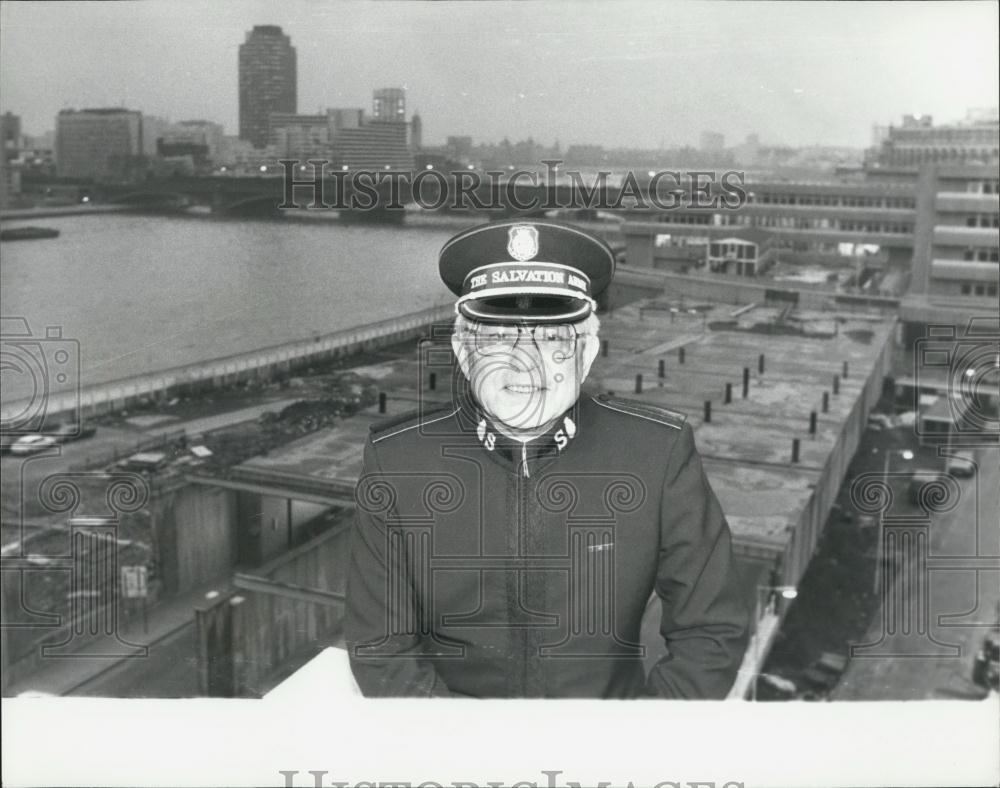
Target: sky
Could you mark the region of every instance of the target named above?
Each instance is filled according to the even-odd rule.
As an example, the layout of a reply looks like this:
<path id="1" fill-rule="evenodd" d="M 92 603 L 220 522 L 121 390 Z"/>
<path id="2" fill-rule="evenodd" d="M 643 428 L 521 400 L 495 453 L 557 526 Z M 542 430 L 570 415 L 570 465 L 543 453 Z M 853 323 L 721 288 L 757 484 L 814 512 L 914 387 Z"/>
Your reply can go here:
<path id="1" fill-rule="evenodd" d="M 697 145 L 702 130 L 719 131 L 730 146 L 757 132 L 763 144 L 868 146 L 874 124 L 899 123 L 902 113 L 931 113 L 937 122 L 957 122 L 969 108 L 998 105 L 998 4 L 994 2 L 590 2 L 322 2 L 302 0 L 150 0 L 135 2 L 49 2 L 4 0 L 0 5 L 0 109 L 22 116 L 24 133 L 39 134 L 51 129 L 61 107 L 123 106 L 176 121 L 202 118 L 222 123 L 229 134 L 237 133 L 237 51 L 247 32 L 257 24 L 281 25 L 298 51 L 298 112 L 310 113 L 337 106 L 370 108 L 373 88 L 405 86 L 408 111 L 421 113 L 425 144 L 442 144 L 448 135 L 471 135 L 476 142 L 533 138 L 536 142 L 648 148 Z"/>

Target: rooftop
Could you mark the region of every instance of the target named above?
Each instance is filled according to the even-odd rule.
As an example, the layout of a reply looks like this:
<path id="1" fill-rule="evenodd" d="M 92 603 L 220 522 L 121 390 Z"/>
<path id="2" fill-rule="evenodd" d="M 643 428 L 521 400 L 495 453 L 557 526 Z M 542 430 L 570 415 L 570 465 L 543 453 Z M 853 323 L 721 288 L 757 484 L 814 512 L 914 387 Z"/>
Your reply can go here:
<path id="1" fill-rule="evenodd" d="M 738 543 L 782 545 L 788 538 L 787 530 L 810 500 L 816 483 L 872 369 L 892 331 L 894 319 L 860 313 L 801 310 L 787 316 L 778 307 L 755 307 L 741 312 L 732 305 L 647 299 L 602 316 L 601 338 L 608 340 L 608 357 L 598 356 L 585 387 L 594 393 L 606 391 L 684 412 L 694 429 L 707 474 L 721 502 Z M 370 423 L 417 408 L 419 401 L 447 401 L 450 390 L 450 348 L 435 345 L 420 366 L 416 352 L 403 358 L 387 352 L 378 361 L 352 370 L 373 380 L 388 395 L 386 416 L 374 407 L 242 465 L 281 476 L 294 473 L 353 485 L 359 473 L 365 439 Z M 800 439 L 800 461 L 791 463 L 792 438 Z M 743 367 L 749 368 L 748 397 L 742 398 Z M 833 378 L 843 374 L 846 362 L 848 374 L 839 381 L 839 394 L 832 393 Z M 816 435 L 809 435 L 810 412 L 818 414 Z M 712 400 L 711 422 L 704 422 L 704 401 Z M 732 402 L 724 405 L 725 384 L 732 383 Z M 430 370 L 436 372 L 435 391 L 428 390 Z M 636 393 L 636 375 L 643 375 L 642 393 Z M 823 392 L 828 392 L 828 412 L 822 413 Z M 764 355 L 764 373 L 758 373 L 758 356 Z M 664 359 L 664 378 L 658 378 L 659 360 Z M 678 351 L 683 346 L 685 358 L 681 364 Z"/>

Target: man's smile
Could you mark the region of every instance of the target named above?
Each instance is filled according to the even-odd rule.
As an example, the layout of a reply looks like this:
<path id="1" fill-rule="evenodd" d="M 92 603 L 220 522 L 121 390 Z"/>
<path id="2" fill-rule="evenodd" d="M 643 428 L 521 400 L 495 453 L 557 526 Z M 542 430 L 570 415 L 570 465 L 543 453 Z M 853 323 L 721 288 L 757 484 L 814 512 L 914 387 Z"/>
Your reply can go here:
<path id="1" fill-rule="evenodd" d="M 504 386 L 504 390 L 516 394 L 529 394 L 547 389 L 543 386 L 538 386 L 531 384 L 508 384 Z"/>

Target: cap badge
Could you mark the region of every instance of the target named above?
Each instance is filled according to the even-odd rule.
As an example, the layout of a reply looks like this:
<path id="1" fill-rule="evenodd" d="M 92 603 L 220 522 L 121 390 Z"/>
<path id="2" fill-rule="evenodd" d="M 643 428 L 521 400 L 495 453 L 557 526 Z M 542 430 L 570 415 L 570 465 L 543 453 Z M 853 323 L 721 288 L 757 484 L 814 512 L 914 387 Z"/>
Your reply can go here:
<path id="1" fill-rule="evenodd" d="M 515 225 L 509 228 L 507 250 L 513 259 L 523 262 L 533 259 L 539 252 L 538 237 L 538 229 L 531 225 Z"/>

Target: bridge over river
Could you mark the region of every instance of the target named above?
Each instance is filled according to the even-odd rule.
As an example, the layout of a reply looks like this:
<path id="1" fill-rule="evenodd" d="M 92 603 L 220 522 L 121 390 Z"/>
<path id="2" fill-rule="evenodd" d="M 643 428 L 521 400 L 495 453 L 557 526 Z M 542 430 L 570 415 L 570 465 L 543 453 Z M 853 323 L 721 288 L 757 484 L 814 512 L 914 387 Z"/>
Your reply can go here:
<path id="1" fill-rule="evenodd" d="M 577 211 L 577 218 L 592 218 L 601 210 L 674 208 L 696 197 L 689 180 L 679 181 L 667 173 L 657 176 L 629 174 L 625 179 L 578 174 L 550 178 L 546 173 L 420 170 L 414 171 L 331 171 L 323 167 L 317 175 L 311 165 L 297 165 L 277 174 L 176 176 L 123 183 L 99 183 L 86 186 L 95 200 L 155 210 L 177 210 L 200 204 L 221 215 L 276 215 L 287 209 L 335 210 L 378 221 L 403 221 L 408 206 L 443 212 L 482 214 L 492 217 L 511 216 L 540 216 L 557 208 Z M 716 183 L 706 186 L 700 200 L 739 198 Z"/>

